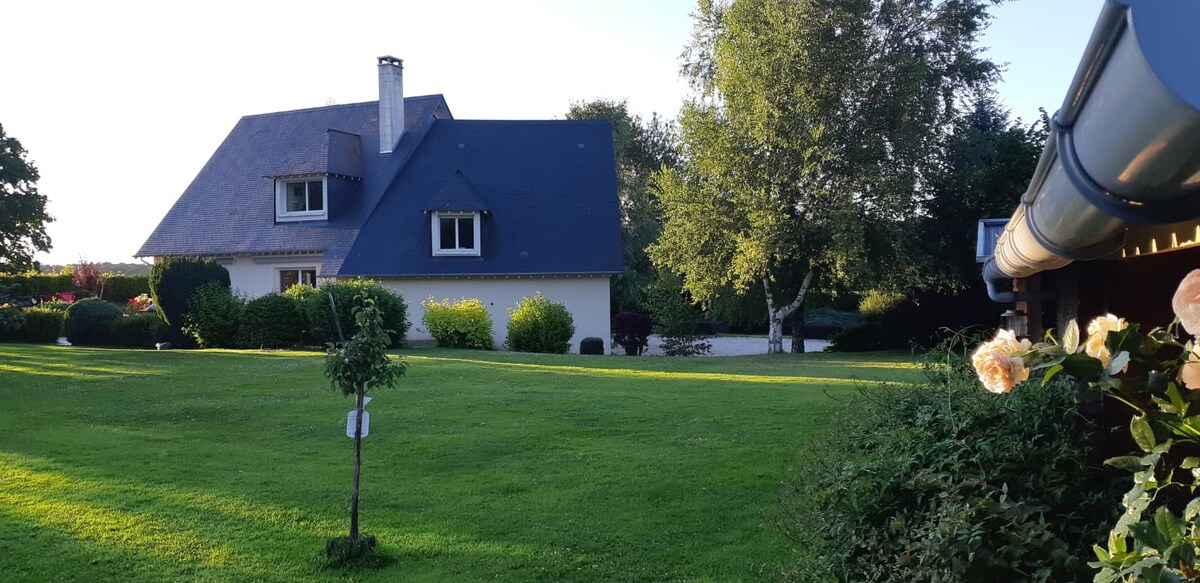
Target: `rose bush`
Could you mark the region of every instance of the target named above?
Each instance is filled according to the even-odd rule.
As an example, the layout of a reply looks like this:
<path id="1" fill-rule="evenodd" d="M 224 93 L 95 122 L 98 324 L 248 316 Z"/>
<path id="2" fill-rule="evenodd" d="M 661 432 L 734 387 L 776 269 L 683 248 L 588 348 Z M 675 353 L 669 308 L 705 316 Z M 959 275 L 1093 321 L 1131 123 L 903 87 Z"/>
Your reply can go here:
<path id="1" fill-rule="evenodd" d="M 1200 487 L 1200 402 L 1200 366 L 1200 342 L 1193 336 L 1200 331 L 1200 270 L 1193 271 L 1183 280 L 1171 302 L 1177 318 L 1170 326 L 1146 332 L 1110 313 L 1089 322 L 1087 339 L 1081 346 L 1078 325 L 1071 321 L 1060 340 L 1048 334 L 1045 342 L 1025 347 L 1014 346 L 1012 332 L 1002 331 L 976 351 L 983 356 L 973 363 L 978 378 L 990 392 L 1007 392 L 1022 370 L 1041 371 L 1043 383 L 1062 374 L 1099 391 L 1132 409 L 1130 436 L 1140 451 L 1106 460 L 1105 464 L 1133 473 L 1132 485 L 1121 501 L 1125 511 L 1112 529 L 1105 544 L 1093 547 L 1098 560 L 1091 565 L 1099 570 L 1094 581 L 1200 581 L 1200 497 L 1195 496 Z"/>

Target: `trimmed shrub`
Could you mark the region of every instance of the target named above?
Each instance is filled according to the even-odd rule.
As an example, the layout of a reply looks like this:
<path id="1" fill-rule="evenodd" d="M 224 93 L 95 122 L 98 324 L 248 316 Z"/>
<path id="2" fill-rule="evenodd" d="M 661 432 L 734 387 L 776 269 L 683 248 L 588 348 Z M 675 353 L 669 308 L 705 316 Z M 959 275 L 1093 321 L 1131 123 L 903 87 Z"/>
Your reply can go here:
<path id="1" fill-rule="evenodd" d="M 383 315 L 385 329 L 392 331 L 393 347 L 401 346 L 406 336 L 409 325 L 406 305 L 402 296 L 385 288 L 377 282 L 364 279 L 355 279 L 325 283 L 306 299 L 304 304 L 305 316 L 309 332 L 315 341 L 322 344 L 339 341 L 337 328 L 330 305 L 329 294 L 333 294 L 342 331 L 347 341 L 357 330 L 352 313 L 355 296 L 361 295 L 373 299 Z"/>
<path id="2" fill-rule="evenodd" d="M 106 274 L 104 280 L 102 298 L 115 303 L 126 303 L 129 299 L 134 298 L 142 294 L 150 294 L 149 275 Z"/>
<path id="3" fill-rule="evenodd" d="M 149 278 L 149 286 L 159 317 L 172 328 L 181 329 L 189 308 L 189 302 L 196 290 L 206 283 L 214 282 L 227 289 L 231 288 L 229 272 L 212 259 L 193 257 L 169 257 L 153 266 Z"/>
<path id="4" fill-rule="evenodd" d="M 309 322 L 306 308 L 309 298 L 316 294 L 317 290 L 314 286 L 302 283 L 298 283 L 291 286 L 281 294 L 287 297 L 289 297 L 297 301 L 301 315 L 303 331 L 301 338 L 301 343 L 305 345 L 312 345 L 321 344 L 315 338 L 311 332 L 312 328 Z"/>
<path id="5" fill-rule="evenodd" d="M 626 355 L 634 356 L 641 355 L 648 346 L 648 337 L 653 331 L 653 323 L 649 315 L 645 314 L 629 312 L 622 312 L 615 315 L 611 321 L 611 330 L 614 341 L 624 349 Z"/>
<path id="6" fill-rule="evenodd" d="M 604 355 L 604 343 L 603 339 L 596 337 L 586 337 L 581 340 L 580 347 L 580 355 Z"/>
<path id="7" fill-rule="evenodd" d="M 524 297 L 515 308 L 509 308 L 506 344 L 510 350 L 528 352 L 567 354 L 570 349 L 570 340 L 576 331 L 572 317 L 563 304 L 548 300 L 538 291 L 533 297 Z"/>
<path id="8" fill-rule="evenodd" d="M 1124 488 L 1121 472 L 1103 468 L 1093 447 L 1095 429 L 1079 412 L 1078 391 L 1066 382 L 1044 387 L 1034 381 L 1000 399 L 981 390 L 965 354 L 944 350 L 929 355 L 928 380 L 917 386 L 874 386 L 862 389 L 862 397 L 845 403 L 827 426 L 827 436 L 806 442 L 784 495 L 782 525 L 798 553 L 789 579 L 801 581 L 975 581 L 1091 581 L 1092 543 L 1102 541 L 1119 510 L 1113 502 Z"/>
<path id="9" fill-rule="evenodd" d="M 28 342 L 37 343 L 55 343 L 62 334 L 66 315 L 65 311 L 49 309 L 40 307 L 24 310 L 24 337 Z"/>
<path id="10" fill-rule="evenodd" d="M 183 331 L 202 348 L 233 348 L 237 346 L 240 319 L 245 303 L 239 298 L 233 295 L 228 286 L 216 281 L 210 281 L 200 286 L 193 294 L 189 301 L 189 307 L 185 317 Z"/>
<path id="11" fill-rule="evenodd" d="M 68 292 L 76 290 L 71 275 L 37 274 L 25 274 L 23 275 L 0 275 L 0 287 L 9 288 L 12 294 L 20 296 L 27 295 L 41 296 L 64 292 Z"/>
<path id="12" fill-rule="evenodd" d="M 164 340 L 163 332 L 165 325 L 155 314 L 144 313 L 124 316 L 125 317 L 109 322 L 109 332 L 111 343 L 115 346 L 134 348 L 153 348 L 156 343 Z"/>
<path id="13" fill-rule="evenodd" d="M 304 322 L 299 301 L 291 296 L 271 293 L 254 299 L 247 302 L 242 312 L 238 336 L 238 344 L 245 348 L 281 348 L 294 347 L 303 340 Z"/>
<path id="14" fill-rule="evenodd" d="M 0 308 L 0 342 L 19 342 L 23 340 L 25 319 L 24 311 L 19 309 L 18 308 Z"/>
<path id="15" fill-rule="evenodd" d="M 425 310 L 422 320 L 429 332 L 437 341 L 438 346 L 447 347 L 489 350 L 493 347 L 493 326 L 491 318 L 481 300 L 474 298 L 453 301 L 446 299 L 439 302 L 431 298 L 421 304 Z"/>
<path id="16" fill-rule="evenodd" d="M 109 325 L 112 321 L 124 317 L 121 309 L 111 303 L 98 299 L 83 299 L 74 303 L 67 310 L 63 330 L 66 337 L 71 344 L 92 345 L 104 345 L 110 343 Z"/>
<path id="17" fill-rule="evenodd" d="M 873 321 L 868 323 L 849 326 L 830 336 L 830 350 L 841 352 L 860 352 L 880 350 L 886 348 L 884 341 L 884 328 L 880 322 Z"/>

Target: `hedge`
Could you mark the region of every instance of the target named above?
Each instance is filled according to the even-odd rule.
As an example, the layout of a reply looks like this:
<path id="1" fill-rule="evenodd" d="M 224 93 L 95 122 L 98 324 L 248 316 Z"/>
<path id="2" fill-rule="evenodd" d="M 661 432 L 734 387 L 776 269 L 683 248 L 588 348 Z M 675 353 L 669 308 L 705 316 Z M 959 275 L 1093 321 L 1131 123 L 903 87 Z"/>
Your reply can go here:
<path id="1" fill-rule="evenodd" d="M 24 274 L 22 275 L 0 275 L 0 287 L 15 286 L 11 292 L 15 295 L 49 295 L 62 292 L 70 292 L 76 290 L 70 275 L 45 274 Z"/>
<path id="2" fill-rule="evenodd" d="M 309 332 L 315 341 L 322 344 L 339 340 L 336 324 L 330 306 L 329 293 L 334 296 L 338 316 L 337 320 L 346 339 L 350 338 L 357 330 L 352 314 L 355 296 L 362 295 L 372 298 L 383 314 L 385 329 L 393 331 L 393 347 L 398 347 L 403 343 L 409 326 L 407 307 L 402 296 L 373 281 L 364 279 L 354 279 L 324 283 L 318 290 L 318 293 L 308 295 L 304 303 L 305 319 Z"/>
<path id="3" fill-rule="evenodd" d="M 239 330 L 238 343 L 242 348 L 284 348 L 296 346 L 303 339 L 304 323 L 300 302 L 291 296 L 272 293 L 250 300 L 243 308 Z"/>
<path id="4" fill-rule="evenodd" d="M 437 340 L 438 346 L 447 347 L 489 350 L 493 348 L 492 321 L 481 300 L 477 298 L 435 301 L 431 298 L 422 304 L 425 310 L 423 322 L 431 335 Z"/>
<path id="5" fill-rule="evenodd" d="M 106 274 L 103 285 L 102 299 L 123 304 L 128 300 L 142 294 L 150 294 L 149 275 L 144 275 Z"/>
<path id="6" fill-rule="evenodd" d="M 110 303 L 97 299 L 85 299 L 72 304 L 66 313 L 66 320 L 64 326 L 64 334 L 72 344 L 104 345 L 109 343 L 109 325 L 111 321 L 124 317 L 121 309 Z"/>

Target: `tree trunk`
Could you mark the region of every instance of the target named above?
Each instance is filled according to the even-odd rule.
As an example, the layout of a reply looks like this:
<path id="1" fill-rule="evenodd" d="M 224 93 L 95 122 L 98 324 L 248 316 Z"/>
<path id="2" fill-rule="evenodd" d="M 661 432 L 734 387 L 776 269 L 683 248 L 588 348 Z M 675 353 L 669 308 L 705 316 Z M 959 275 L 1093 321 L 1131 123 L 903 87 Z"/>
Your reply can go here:
<path id="1" fill-rule="evenodd" d="M 359 539 L 359 491 L 361 460 L 361 436 L 364 411 L 363 392 L 356 392 L 356 407 L 357 411 L 354 436 L 354 457 L 353 486 L 351 506 L 350 539 L 352 543 Z"/>
<path id="2" fill-rule="evenodd" d="M 791 303 L 776 309 L 769 277 L 763 277 L 764 289 L 767 303 L 769 327 L 768 340 L 768 354 L 783 353 L 782 340 L 782 321 L 802 306 L 809 287 L 815 275 L 815 269 L 810 269 L 804 279 L 800 289 L 795 298 Z M 804 348 L 801 341 L 801 350 Z"/>
<path id="3" fill-rule="evenodd" d="M 768 345 L 768 354 L 783 353 L 782 340 L 782 318 L 778 317 L 772 312 L 769 322 Z"/>
<path id="4" fill-rule="evenodd" d="M 791 338 L 791 353 L 805 353 L 804 339 L 805 311 L 803 303 L 800 307 L 793 312 L 791 320 L 792 333 Z"/>

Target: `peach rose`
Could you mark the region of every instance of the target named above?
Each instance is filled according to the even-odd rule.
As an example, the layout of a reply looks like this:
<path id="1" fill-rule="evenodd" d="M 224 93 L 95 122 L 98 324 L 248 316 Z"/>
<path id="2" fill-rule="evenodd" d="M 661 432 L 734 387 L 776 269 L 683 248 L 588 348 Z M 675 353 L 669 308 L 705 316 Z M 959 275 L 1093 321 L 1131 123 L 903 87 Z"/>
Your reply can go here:
<path id="1" fill-rule="evenodd" d="M 1200 335 L 1200 268 L 1190 272 L 1181 282 L 1172 300 L 1172 306 L 1184 329 L 1193 336 Z"/>
<path id="2" fill-rule="evenodd" d="M 1194 345 L 1185 363 L 1182 367 L 1180 373 L 1180 379 L 1186 388 L 1194 390 L 1200 388 L 1200 343 Z"/>
<path id="3" fill-rule="evenodd" d="M 1106 314 L 1093 320 L 1087 327 L 1088 337 L 1085 344 L 1085 353 L 1089 356 L 1100 360 L 1105 370 L 1109 365 L 1112 356 L 1105 344 L 1107 336 L 1110 332 L 1117 332 L 1125 329 L 1129 326 L 1124 319 L 1111 314 Z"/>
<path id="4" fill-rule="evenodd" d="M 979 346 L 972 356 L 972 364 L 980 381 L 988 391 L 999 394 L 1009 392 L 1013 387 L 1029 378 L 1030 371 L 1025 365 L 1023 359 L 1015 354 L 1032 349 L 1030 340 L 1017 340 L 1014 331 L 1001 329 L 993 339 Z"/>

